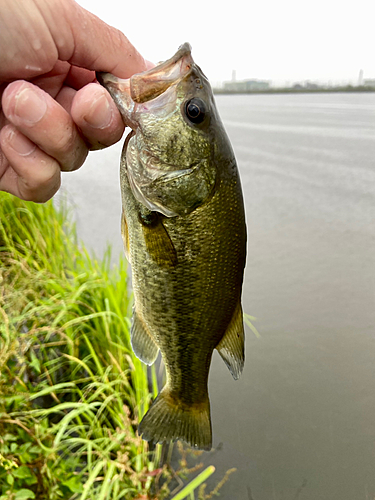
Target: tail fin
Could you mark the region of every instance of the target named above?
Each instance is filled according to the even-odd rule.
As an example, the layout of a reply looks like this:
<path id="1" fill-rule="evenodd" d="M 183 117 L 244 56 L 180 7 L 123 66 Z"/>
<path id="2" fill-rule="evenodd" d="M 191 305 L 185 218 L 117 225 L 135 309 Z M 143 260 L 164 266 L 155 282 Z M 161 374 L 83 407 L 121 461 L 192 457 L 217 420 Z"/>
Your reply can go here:
<path id="1" fill-rule="evenodd" d="M 178 439 L 182 439 L 191 446 L 199 449 L 210 450 L 212 446 L 212 433 L 210 415 L 210 406 L 208 398 L 203 404 L 188 407 L 177 401 L 172 398 L 167 387 L 164 387 L 142 420 L 139 426 L 138 432 L 144 440 L 156 443 L 163 442 L 167 442 Z"/>

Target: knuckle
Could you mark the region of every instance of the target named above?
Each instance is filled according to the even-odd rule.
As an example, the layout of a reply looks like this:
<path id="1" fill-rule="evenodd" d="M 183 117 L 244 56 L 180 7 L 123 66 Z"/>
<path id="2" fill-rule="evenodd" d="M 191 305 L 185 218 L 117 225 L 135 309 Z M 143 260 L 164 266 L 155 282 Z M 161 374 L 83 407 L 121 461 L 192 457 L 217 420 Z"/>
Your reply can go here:
<path id="1" fill-rule="evenodd" d="M 74 148 L 70 150 L 70 154 L 66 155 L 64 159 L 60 161 L 61 169 L 65 171 L 72 171 L 80 168 L 83 164 L 88 154 L 88 149 L 83 143 L 77 144 Z"/>
<path id="2" fill-rule="evenodd" d="M 68 125 L 61 130 L 59 135 L 55 136 L 54 141 L 54 147 L 60 155 L 65 156 L 69 154 L 73 150 L 75 146 L 75 142 L 77 138 L 76 134 L 71 126 Z"/>
<path id="3" fill-rule="evenodd" d="M 60 186 L 61 180 L 59 169 L 52 165 L 46 165 L 46 160 L 40 160 L 40 166 L 45 168 L 34 169 L 32 177 L 25 177 L 21 179 L 22 185 L 21 191 L 25 200 L 27 201 L 44 202 L 51 198 L 56 193 Z"/>
<path id="4" fill-rule="evenodd" d="M 88 153 L 88 148 L 74 127 L 68 127 L 54 140 L 54 148 L 55 154 L 53 155 L 60 164 L 62 170 L 74 170 L 80 167 L 85 160 Z"/>

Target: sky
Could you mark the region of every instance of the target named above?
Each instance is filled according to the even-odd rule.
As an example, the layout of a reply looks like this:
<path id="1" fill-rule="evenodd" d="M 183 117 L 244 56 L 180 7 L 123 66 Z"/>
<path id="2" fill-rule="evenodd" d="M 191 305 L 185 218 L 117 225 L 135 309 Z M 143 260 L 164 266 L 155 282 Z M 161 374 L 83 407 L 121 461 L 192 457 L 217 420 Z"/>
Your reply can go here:
<path id="1" fill-rule="evenodd" d="M 194 59 L 213 84 L 232 79 L 232 71 L 236 71 L 236 80 L 255 78 L 269 80 L 278 85 L 300 81 L 314 81 L 340 83 L 348 82 L 357 83 L 360 70 L 364 71 L 364 78 L 375 78 L 374 0 L 309 0 L 250 0 L 199 0 L 132 0 L 78 0 L 78 3 L 95 14 L 109 24 L 121 30 L 145 58 L 156 63 L 172 56 L 180 45 L 187 41 L 192 45 Z"/>

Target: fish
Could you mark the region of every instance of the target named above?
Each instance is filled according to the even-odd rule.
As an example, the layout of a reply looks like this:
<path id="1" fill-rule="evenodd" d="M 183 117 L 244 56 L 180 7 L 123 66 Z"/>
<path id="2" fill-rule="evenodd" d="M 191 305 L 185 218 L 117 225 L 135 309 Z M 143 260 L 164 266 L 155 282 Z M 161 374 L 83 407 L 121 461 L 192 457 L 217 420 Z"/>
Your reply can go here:
<path id="1" fill-rule="evenodd" d="M 120 79 L 109 73 L 97 73 L 97 79 L 109 92 L 121 113 L 124 123 L 132 129 L 125 141 L 120 161 L 120 179 L 122 198 L 121 228 L 126 256 L 131 266 L 134 301 L 131 331 L 131 345 L 136 356 L 148 365 L 154 363 L 160 351 L 166 369 L 166 382 L 140 423 L 137 431 L 144 440 L 156 443 L 169 442 L 181 439 L 193 448 L 208 450 L 212 449 L 212 429 L 208 388 L 208 379 L 213 350 L 217 350 L 236 380 L 240 377 L 244 364 L 244 330 L 241 300 L 243 277 L 246 258 L 246 226 L 242 189 L 234 152 L 217 110 L 209 81 L 192 57 L 190 44 L 184 43 L 173 57 L 142 73 L 136 74 L 128 79 Z"/>

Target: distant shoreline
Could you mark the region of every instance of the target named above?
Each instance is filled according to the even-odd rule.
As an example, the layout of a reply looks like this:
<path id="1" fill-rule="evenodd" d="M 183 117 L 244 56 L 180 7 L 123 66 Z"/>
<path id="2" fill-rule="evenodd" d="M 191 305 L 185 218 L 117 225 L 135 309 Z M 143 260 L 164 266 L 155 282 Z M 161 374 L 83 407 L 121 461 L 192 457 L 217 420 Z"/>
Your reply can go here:
<path id="1" fill-rule="evenodd" d="M 352 93 L 375 92 L 375 87 L 361 87 L 345 86 L 343 87 L 317 88 L 316 89 L 302 88 L 292 88 L 288 87 L 284 88 L 276 88 L 261 90 L 253 90 L 249 91 L 241 90 L 243 91 L 226 90 L 218 88 L 213 88 L 214 94 L 232 95 L 233 94 L 282 94 L 289 93 L 287 94 L 318 93 L 335 93 L 350 92 Z"/>

